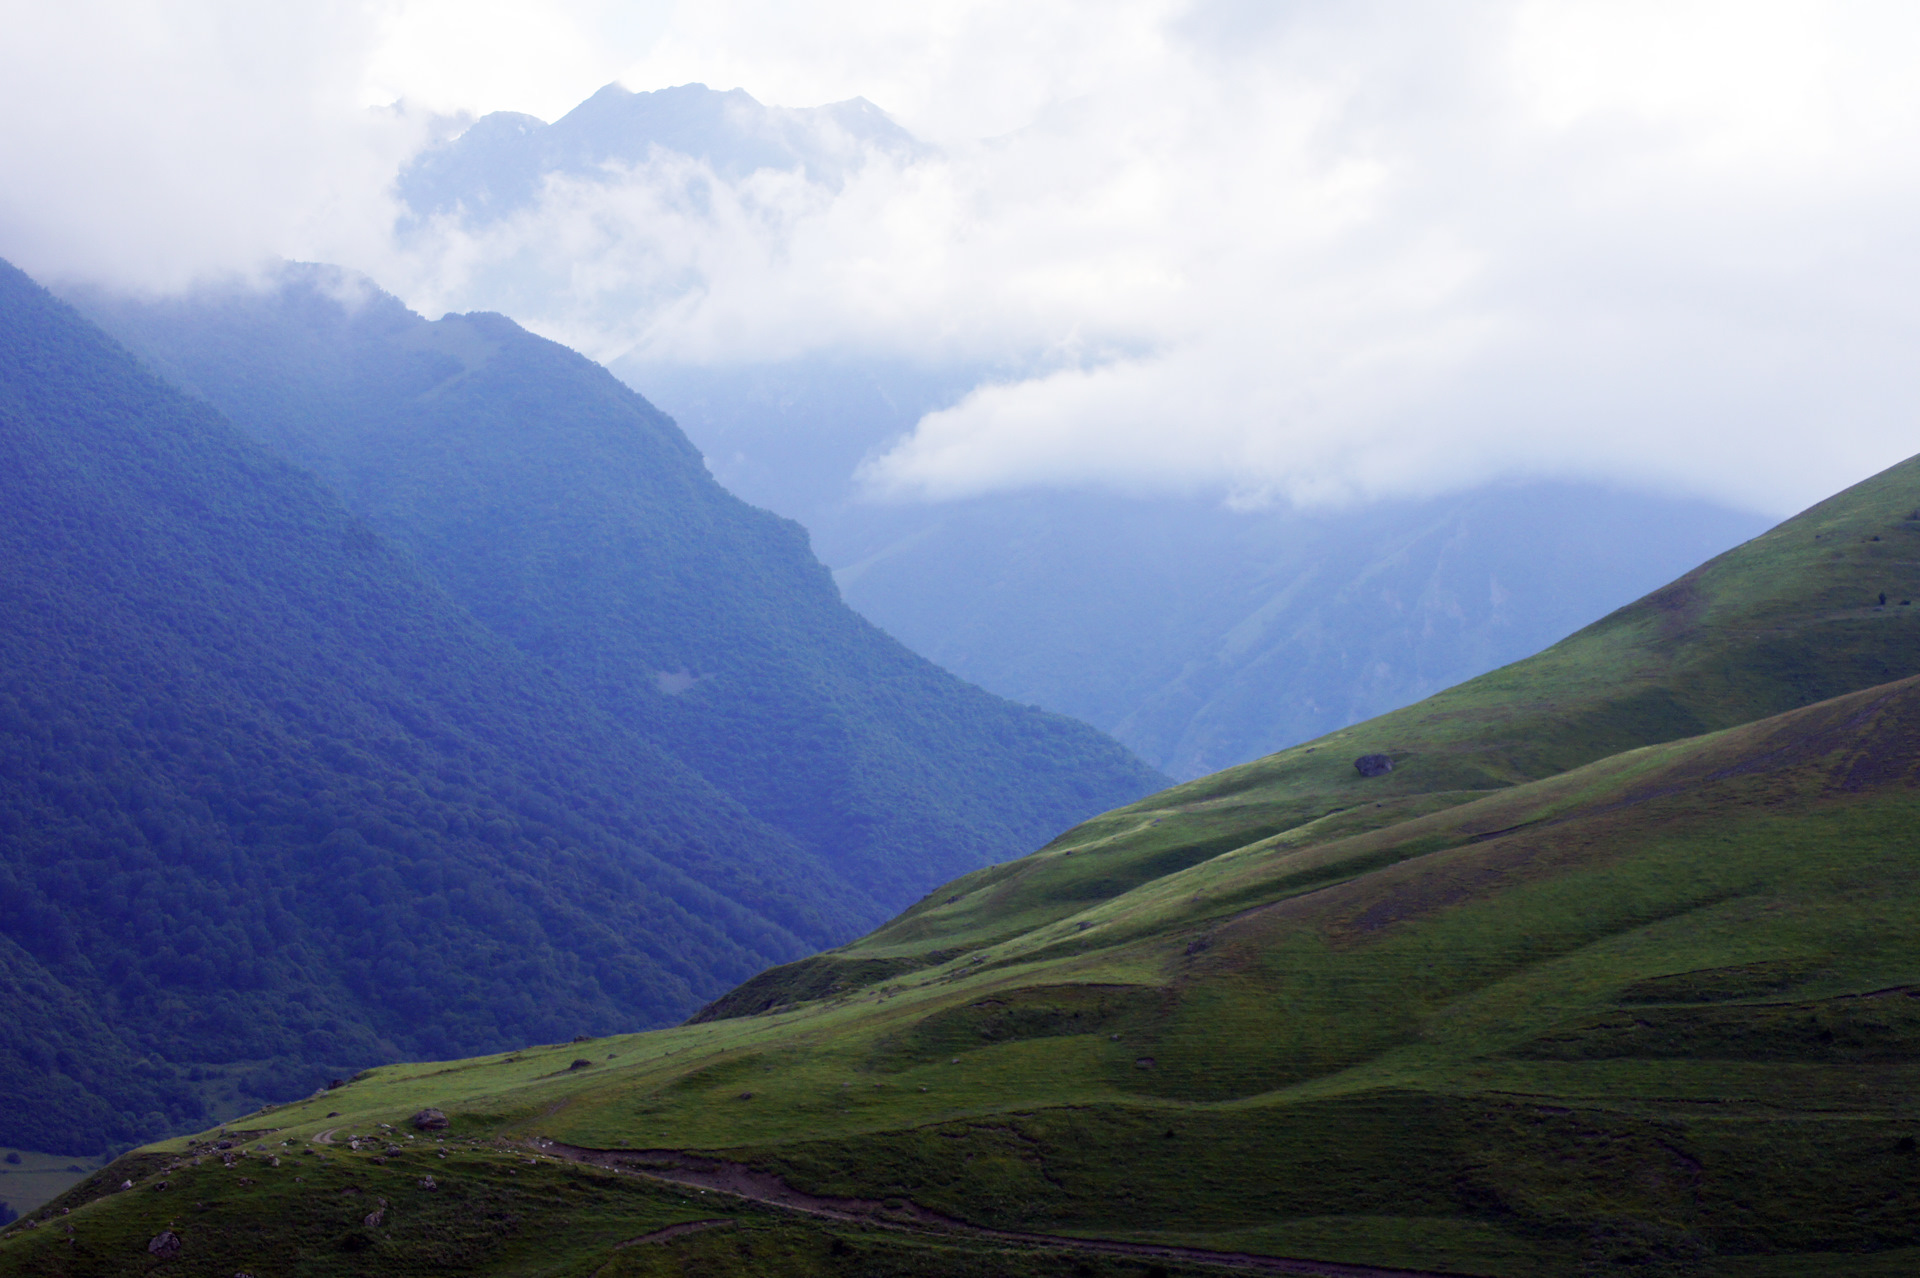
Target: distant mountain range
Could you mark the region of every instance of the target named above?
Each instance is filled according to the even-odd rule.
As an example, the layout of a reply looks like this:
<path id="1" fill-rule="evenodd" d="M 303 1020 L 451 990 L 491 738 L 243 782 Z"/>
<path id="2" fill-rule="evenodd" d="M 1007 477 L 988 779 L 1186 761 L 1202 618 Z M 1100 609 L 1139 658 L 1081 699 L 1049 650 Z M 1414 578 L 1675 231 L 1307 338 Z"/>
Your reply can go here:
<path id="1" fill-rule="evenodd" d="M 849 603 L 918 652 L 1002 695 L 1093 722 L 1175 777 L 1198 776 L 1383 712 L 1520 657 L 1766 526 L 1764 518 L 1703 502 L 1568 483 L 1507 484 L 1435 500 L 1378 504 L 1350 512 L 1230 511 L 1208 500 L 1141 500 L 1072 491 L 1013 494 L 927 506 L 858 501 L 851 477 L 859 461 L 935 407 L 952 402 L 990 369 L 936 369 L 826 357 L 752 369 L 615 365 L 630 382 L 673 403 L 716 476 L 750 499 L 803 522 Z M 546 176 L 599 182 L 658 153 L 697 159 L 732 179 L 765 167 L 829 177 L 870 150 L 910 158 L 922 145 L 864 100 L 794 111 L 695 84 L 637 94 L 613 84 L 551 125 L 509 113 L 494 114 L 413 162 L 397 189 L 416 217 L 446 215 L 470 225 L 534 205 Z M 207 316 L 188 321 L 179 307 L 142 331 L 124 302 L 97 314 L 191 384 L 221 385 Z M 257 312 L 227 331 L 225 344 L 263 348 L 276 324 Z M 275 415 L 228 388 L 216 396 L 238 419 L 263 422 Z M 189 327 L 209 349 L 199 359 L 181 350 Z"/>
<path id="2" fill-rule="evenodd" d="M 1899 1275 L 1920 1265 L 1920 1120 L 1911 1103 L 1920 1047 L 1920 457 L 1847 490 L 1528 658 L 1400 710 L 1103 814 L 1022 859 L 961 876 L 857 943 L 761 973 L 680 1027 L 460 1062 L 386 1066 L 326 1096 L 235 1119 L 245 1162 L 219 1166 L 215 1132 L 129 1155 L 63 1200 L 89 1238 L 156 1238 L 178 1211 L 163 1194 L 111 1192 L 123 1180 L 218 1202 L 187 1228 L 210 1270 L 374 1250 L 388 1266 L 517 1273 L 532 1245 L 544 1264 L 587 1272 L 919 1276 L 1269 1272 L 1393 1275 Z M 0 1235 L 0 1264 L 34 1273 L 70 1253 L 55 1230 Z M 383 1133 L 430 1109 L 414 1143 L 393 1143 Z"/>
<path id="3" fill-rule="evenodd" d="M 926 148 L 872 104 L 860 98 L 815 108 L 796 109 L 765 106 L 740 89 L 717 92 L 697 83 L 637 94 L 611 83 L 552 124 L 522 113 L 496 112 L 480 118 L 454 138 L 419 154 L 400 176 L 395 190 L 416 220 L 448 215 L 470 225 L 484 225 L 533 206 L 550 176 L 594 180 L 645 162 L 659 152 L 700 160 L 722 176 L 736 179 L 759 169 L 803 170 L 809 178 L 835 184 L 873 148 L 907 158 Z"/>
<path id="4" fill-rule="evenodd" d="M 494 316 L 427 322 L 337 272 L 299 273 L 274 295 L 209 304 L 201 319 L 128 310 L 181 339 L 203 393 L 229 396 L 246 429 L 164 379 L 77 313 L 7 266 L 0 277 L 0 895 L 0 1145 L 83 1154 L 203 1120 L 208 1108 L 295 1094 L 394 1055 L 444 1055 L 673 1020 L 753 970 L 855 933 L 961 867 L 1003 859 L 1088 813 L 1151 788 L 1159 778 L 1092 728 L 981 693 L 908 652 L 843 607 L 799 529 L 725 494 L 672 424 L 599 368 Z"/>
<path id="5" fill-rule="evenodd" d="M 1032 491 L 929 504 L 863 501 L 851 478 L 861 458 L 966 390 L 966 377 L 842 359 L 745 369 L 695 369 L 617 362 L 614 370 L 670 408 L 728 487 L 806 524 L 849 604 L 912 647 L 985 688 L 1085 719 L 1176 778 L 1196 777 L 1366 719 L 1522 657 L 1767 527 L 1766 518 L 1703 501 L 1566 481 L 1495 484 L 1439 498 L 1372 503 L 1344 511 L 1230 510 L 1213 498 L 1133 497 L 1090 491 Z"/>
<path id="6" fill-rule="evenodd" d="M 673 416 L 730 491 L 804 524 L 851 606 L 915 650 L 990 691 L 1091 722 L 1173 777 L 1196 777 L 1366 719 L 1522 657 L 1768 526 L 1765 517 L 1700 500 L 1567 482 L 1499 484 L 1428 500 L 1372 503 L 1344 512 L 1230 511 L 1211 498 L 1140 498 L 1053 489 L 935 504 L 870 502 L 853 479 L 858 464 L 979 384 L 1018 373 L 1005 367 L 828 353 L 757 365 L 666 363 L 636 352 L 609 362 L 614 372 Z M 549 179 L 590 187 L 626 182 L 648 158 L 704 163 L 724 182 L 775 169 L 833 185 L 872 155 L 908 162 L 925 148 L 865 101 L 793 111 L 692 84 L 638 95 L 611 84 L 554 123 L 494 113 L 412 163 L 397 185 L 412 236 L 435 221 L 479 231 L 510 215 L 536 216 Z M 485 268 L 499 298 L 557 315 L 574 272 L 543 273 L 514 259 Z"/>

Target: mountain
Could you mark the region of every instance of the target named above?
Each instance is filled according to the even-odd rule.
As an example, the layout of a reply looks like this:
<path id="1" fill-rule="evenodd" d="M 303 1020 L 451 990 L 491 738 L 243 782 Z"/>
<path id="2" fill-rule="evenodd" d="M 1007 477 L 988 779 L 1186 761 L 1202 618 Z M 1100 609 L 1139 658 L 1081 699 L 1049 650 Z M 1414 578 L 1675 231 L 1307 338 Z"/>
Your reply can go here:
<path id="1" fill-rule="evenodd" d="M 1156 780 L 1122 750 L 1083 725 L 998 701 L 912 656 L 842 607 L 797 528 L 727 497 L 671 425 L 589 363 L 489 316 L 431 326 L 375 298 L 350 313 L 376 325 L 366 378 L 316 355 L 310 381 L 263 384 L 297 425 L 348 442 L 391 430 L 385 445 L 321 465 L 417 516 L 392 538 L 205 404 L 163 383 L 73 311 L 9 267 L 0 281 L 0 531 L 8 608 L 0 618 L 0 983 L 15 1013 L 0 1028 L 0 1145 L 81 1155 L 201 1122 L 215 1108 L 293 1095 L 382 1059 L 459 1053 L 672 1021 L 755 970 L 855 935 L 944 876 L 1003 857 Z M 427 398 L 425 413 L 388 401 L 384 376 Z M 349 311 L 312 290 L 302 296 L 344 330 Z"/>
<path id="2" fill-rule="evenodd" d="M 835 573 L 850 603 L 917 650 L 983 686 L 1093 722 L 1177 778 L 1195 778 L 1392 710 L 1532 652 L 1763 527 L 1761 520 L 1708 505 L 1573 483 L 1533 482 L 1342 512 L 1232 511 L 1206 500 L 1145 500 L 1086 493 L 988 497 L 940 509 Z"/>
<path id="3" fill-rule="evenodd" d="M 0 1026 L 0 1144 L 80 1154 L 203 1119 L 208 1090 L 262 1098 L 309 1089 L 335 1071 L 402 1054 L 438 1054 L 669 1019 L 706 992 L 854 928 L 873 901 L 605 711 L 540 671 L 472 619 L 314 481 L 252 443 L 210 409 L 162 384 L 113 342 L 11 267 L 0 267 L 0 580 L 0 970 L 11 1013 Z"/>
<path id="4" fill-rule="evenodd" d="M 729 489 L 804 523 L 850 605 L 919 652 L 990 691 L 1091 722 L 1176 779 L 1192 779 L 1383 713 L 1527 655 L 1767 527 L 1764 518 L 1702 501 L 1571 482 L 1499 483 L 1437 498 L 1374 503 L 1353 510 L 1227 509 L 1218 500 L 1067 491 L 1011 492 L 932 504 L 865 501 L 851 479 L 862 458 L 913 427 L 921 414 L 956 402 L 984 371 L 944 374 L 845 359 L 719 371 L 617 361 L 612 368 L 674 414 Z"/>
<path id="5" fill-rule="evenodd" d="M 395 189 L 415 226 L 438 216 L 453 216 L 469 226 L 483 226 L 533 206 L 550 178 L 603 181 L 609 174 L 644 164 L 661 152 L 701 161 L 723 177 L 738 179 L 760 169 L 801 170 L 811 179 L 837 184 L 871 149 L 911 157 L 922 145 L 861 97 L 816 108 L 791 109 L 762 105 L 743 90 L 716 91 L 696 83 L 636 94 L 615 83 L 604 87 L 551 125 L 524 113 L 498 112 L 482 117 L 457 136 L 419 154 L 400 175 Z"/>
<path id="6" fill-rule="evenodd" d="M 992 693 L 1093 723 L 1170 777 L 1189 780 L 1380 714 L 1522 657 L 1765 528 L 1767 519 L 1705 501 L 1552 481 L 1489 486 L 1432 500 L 1374 503 L 1352 511 L 1228 510 L 1215 500 L 1050 490 L 931 504 L 870 501 L 854 477 L 858 465 L 979 385 L 1031 375 L 1018 361 L 834 349 L 754 363 L 672 360 L 646 340 L 608 367 L 677 420 L 730 492 L 803 524 L 852 607 L 910 648 Z M 452 141 L 423 152 L 399 178 L 403 245 L 422 262 L 469 262 L 463 304 L 542 318 L 556 330 L 641 333 L 634 319 L 697 306 L 702 277 L 682 242 L 620 194 L 637 182 L 669 219 L 687 218 L 699 242 L 707 209 L 730 206 L 701 185 L 716 179 L 744 209 L 788 208 L 752 176 L 778 170 L 835 187 L 873 154 L 908 162 L 928 150 L 863 100 L 794 111 L 692 84 L 637 94 L 609 84 L 552 125 L 512 112 L 488 115 Z M 580 252 L 608 254 L 583 292 Z M 589 248 L 580 249 L 578 215 L 596 208 Z M 724 214 L 712 213 L 716 243 L 738 233 Z"/>
<path id="7" fill-rule="evenodd" d="M 1166 780 L 1085 724 L 986 694 L 916 656 L 845 606 L 798 525 L 749 506 L 722 489 L 672 422 L 598 366 L 495 315 L 450 316 L 431 323 L 360 280 L 325 268 L 290 268 L 274 290 L 215 290 L 168 300 L 82 296 L 90 315 L 178 384 L 206 398 L 242 428 L 319 478 L 502 641 L 692 769 L 755 816 L 807 847 L 828 871 L 875 903 L 865 922 L 875 924 L 944 878 L 1020 854 L 1080 819 L 1153 790 Z"/>
<path id="8" fill-rule="evenodd" d="M 341 1269 L 366 1252 L 387 1264 L 510 1273 L 536 1247 L 544 1263 L 598 1273 L 978 1274 L 1266 1272 L 1525 1275 L 1894 1275 L 1919 1263 L 1920 893 L 1912 834 L 1920 815 L 1920 457 L 1852 488 L 1534 656 L 1409 708 L 1104 815 L 1024 859 L 963 876 L 860 942 L 758 976 L 680 1028 L 464 1062 L 384 1067 L 327 1096 L 240 1119 L 247 1179 L 206 1159 L 214 1135 L 133 1155 L 67 1199 L 86 1244 L 117 1255 L 174 1222 L 202 1264 Z M 33 1272 L 80 1244 L 16 1226 L 0 1240 L 0 1272 Z M 446 1113 L 448 1127 L 354 1150 L 339 1139 L 403 1124 L 425 1106 Z M 115 1175 L 216 1201 L 196 1220 L 151 1193 L 109 1194 Z"/>

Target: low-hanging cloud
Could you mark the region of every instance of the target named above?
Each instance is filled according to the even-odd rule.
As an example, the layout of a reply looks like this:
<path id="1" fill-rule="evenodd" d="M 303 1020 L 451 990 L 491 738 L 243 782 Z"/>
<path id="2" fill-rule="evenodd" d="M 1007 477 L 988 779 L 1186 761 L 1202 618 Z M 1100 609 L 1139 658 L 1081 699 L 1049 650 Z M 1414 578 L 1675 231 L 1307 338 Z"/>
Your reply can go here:
<path id="1" fill-rule="evenodd" d="M 479 97 L 475 70 L 435 61 L 413 110 L 366 111 L 368 78 L 406 90 L 409 42 L 426 45 L 422 15 L 313 8 L 270 32 L 285 60 L 222 79 L 198 107 L 174 109 L 180 86 L 120 59 L 155 108 L 100 164 L 57 163 L 62 109 L 99 136 L 127 107 L 48 87 L 44 155 L 15 141 L 0 156 L 57 180 L 0 197 L 0 250 L 28 265 L 167 283 L 265 252 L 331 257 L 367 271 L 422 309 L 498 309 L 597 357 L 729 367 L 827 354 L 995 369 L 975 390 L 869 461 L 861 477 L 876 496 L 932 500 L 1042 484 L 1222 494 L 1237 502 L 1325 502 L 1442 490 L 1508 474 L 1610 478 L 1784 511 L 1912 452 L 1918 392 L 1907 374 L 1920 272 L 1911 248 L 1920 94 L 1910 75 L 1920 24 L 1904 5 L 1608 0 L 1382 3 L 866 4 L 737 3 L 649 7 L 622 77 L 635 89 L 698 79 L 799 106 L 865 94 L 933 145 L 913 155 L 876 151 L 831 180 L 773 168 L 731 178 L 670 152 L 591 174 L 555 175 L 532 206 L 482 226 L 449 215 L 395 235 L 389 178 L 442 111 L 518 105 Z M 590 47 L 604 72 L 606 6 L 576 5 L 552 58 Z M 256 98 L 274 105 L 242 124 L 225 119 Z M 202 188 L 169 192 L 169 163 Z"/>

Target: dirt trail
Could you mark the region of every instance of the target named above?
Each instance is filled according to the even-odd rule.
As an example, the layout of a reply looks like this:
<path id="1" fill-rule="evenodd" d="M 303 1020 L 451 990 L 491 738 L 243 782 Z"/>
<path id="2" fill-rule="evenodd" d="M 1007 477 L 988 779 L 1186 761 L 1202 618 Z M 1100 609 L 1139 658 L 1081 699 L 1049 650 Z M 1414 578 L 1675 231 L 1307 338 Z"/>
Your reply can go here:
<path id="1" fill-rule="evenodd" d="M 675 1224 L 617 1244 L 615 1250 L 623 1249 L 645 1244 L 653 1244 L 665 1242 L 677 1237 L 710 1229 L 733 1227 L 736 1222 L 729 1218 L 716 1218 Z"/>
<path id="2" fill-rule="evenodd" d="M 975 1226 L 901 1199 L 882 1200 L 820 1196 L 797 1190 L 779 1176 L 738 1163 L 670 1150 L 594 1150 L 541 1140 L 529 1146 L 542 1154 L 722 1194 L 822 1218 L 902 1230 L 941 1232 L 994 1241 L 1103 1254 L 1169 1259 L 1240 1270 L 1339 1278 L 1467 1278 L 1459 1273 L 1385 1268 L 1175 1246 L 1017 1232 Z M 711 1227 L 718 1222 L 706 1221 L 671 1227 L 632 1242 L 665 1241 L 670 1231 Z"/>

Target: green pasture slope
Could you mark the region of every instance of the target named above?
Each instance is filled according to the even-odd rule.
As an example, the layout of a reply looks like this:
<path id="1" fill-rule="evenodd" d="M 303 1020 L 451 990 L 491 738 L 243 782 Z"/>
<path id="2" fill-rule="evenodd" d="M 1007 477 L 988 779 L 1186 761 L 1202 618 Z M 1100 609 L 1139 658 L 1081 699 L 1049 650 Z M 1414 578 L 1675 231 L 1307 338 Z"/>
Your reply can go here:
<path id="1" fill-rule="evenodd" d="M 961 878 L 859 943 L 758 976 L 683 1027 L 466 1060 L 381 1067 L 317 1098 L 235 1120 L 242 1156 L 231 1169 L 203 1141 L 149 1146 L 0 1237 L 0 1273 L 103 1274 L 155 1269 L 146 1241 L 171 1228 L 183 1250 L 158 1273 L 828 1274 L 1218 1273 L 1192 1256 L 1076 1250 L 1091 1239 L 1457 1274 L 1893 1275 L 1920 1270 L 1920 604 L 1920 461 L 1873 478 L 1539 655 L 1421 704 L 1087 822 L 1028 858 Z M 778 1175 L 791 1191 L 870 1204 L 828 1219 L 572 1160 L 568 1149 L 647 1151 L 628 1166 L 686 1180 L 687 1150 Z M 385 1143 L 424 1105 L 447 1111 L 448 1130 Z M 1378 750 L 1397 761 L 1388 777 L 1359 779 L 1352 758 Z M 733 1222 L 621 1246 L 679 1222 Z"/>

